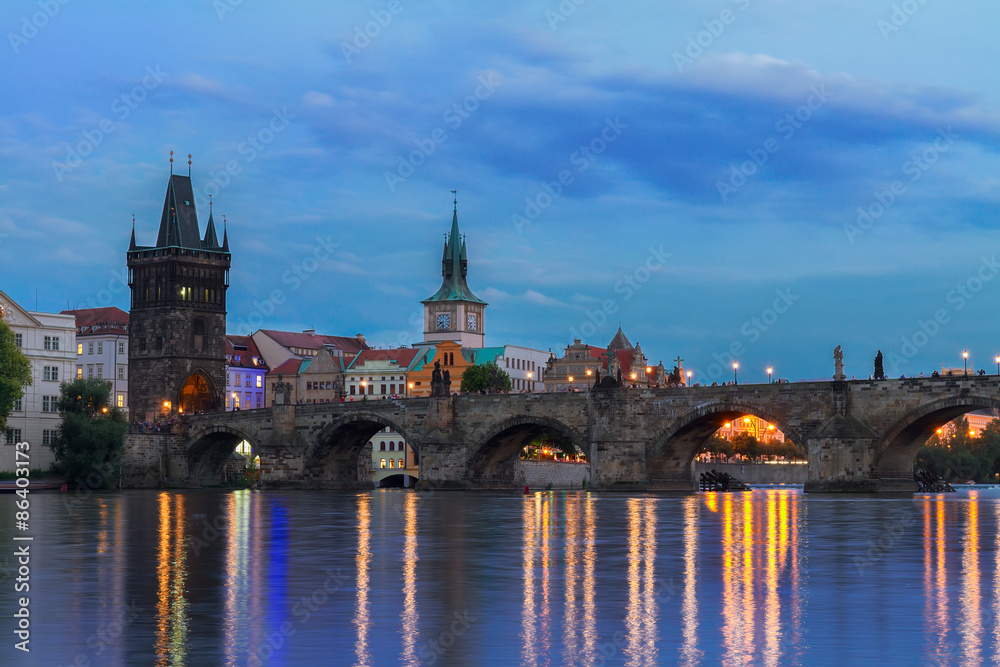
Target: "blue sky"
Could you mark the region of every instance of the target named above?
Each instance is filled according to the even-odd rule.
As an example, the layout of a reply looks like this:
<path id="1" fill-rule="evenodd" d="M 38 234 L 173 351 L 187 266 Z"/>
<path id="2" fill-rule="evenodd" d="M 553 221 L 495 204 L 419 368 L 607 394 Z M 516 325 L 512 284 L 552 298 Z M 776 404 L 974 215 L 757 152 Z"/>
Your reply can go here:
<path id="1" fill-rule="evenodd" d="M 847 375 L 867 377 L 877 348 L 894 376 L 960 365 L 962 349 L 989 371 L 999 350 L 999 205 L 1000 85 L 996 3 L 728 0 L 664 4 L 579 0 L 490 3 L 194 1 L 114 4 L 5 1 L 0 9 L 0 287 L 28 308 L 47 310 L 130 303 L 120 280 L 134 213 L 139 244 L 154 243 L 172 149 L 182 174 L 190 152 L 203 225 L 209 192 L 228 221 L 233 258 L 229 332 L 265 327 L 364 335 L 374 344 L 388 346 L 420 339 L 420 302 L 440 286 L 440 244 L 450 225 L 452 188 L 458 190 L 461 227 L 468 239 L 471 287 L 486 301 L 487 344 L 519 344 L 559 351 L 576 335 L 602 346 L 620 325 L 654 362 L 681 356 L 701 380 L 731 378 L 729 357 L 735 349 L 742 381 L 760 380 L 768 364 L 790 379 L 830 377 L 834 345 L 843 345 Z"/>

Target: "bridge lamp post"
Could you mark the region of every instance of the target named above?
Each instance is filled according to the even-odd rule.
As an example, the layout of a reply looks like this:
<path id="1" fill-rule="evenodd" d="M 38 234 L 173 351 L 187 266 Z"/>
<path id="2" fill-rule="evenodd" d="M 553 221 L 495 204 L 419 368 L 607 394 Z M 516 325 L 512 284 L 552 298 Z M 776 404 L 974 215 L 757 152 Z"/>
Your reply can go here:
<path id="1" fill-rule="evenodd" d="M 366 392 L 367 382 L 362 380 L 361 385 L 362 400 L 367 400 L 367 390 Z"/>
<path id="2" fill-rule="evenodd" d="M 692 371 L 688 370 L 686 373 L 687 377 L 687 386 L 691 386 L 691 383 Z"/>
<path id="3" fill-rule="evenodd" d="M 1000 375 L 1000 356 L 999 354 L 996 358 L 997 365 L 998 369 L 998 375 Z"/>
<path id="4" fill-rule="evenodd" d="M 767 367 L 768 382 L 770 385 L 771 381 L 771 377 L 773 370 L 771 366 Z"/>
<path id="5" fill-rule="evenodd" d="M 528 392 L 533 391 L 533 387 L 531 382 L 532 376 L 532 372 L 529 371 L 527 374 L 528 386 Z"/>
<path id="6" fill-rule="evenodd" d="M 733 362 L 734 376 L 734 385 L 738 385 L 738 366 L 739 366 L 738 362 Z"/>
<path id="7" fill-rule="evenodd" d="M 411 395 L 414 387 L 414 383 L 411 382 L 407 384 L 410 395 Z"/>
<path id="8" fill-rule="evenodd" d="M 964 369 L 964 373 L 967 377 L 968 371 L 968 365 L 967 361 L 968 357 L 968 353 L 967 350 L 963 351 Z"/>

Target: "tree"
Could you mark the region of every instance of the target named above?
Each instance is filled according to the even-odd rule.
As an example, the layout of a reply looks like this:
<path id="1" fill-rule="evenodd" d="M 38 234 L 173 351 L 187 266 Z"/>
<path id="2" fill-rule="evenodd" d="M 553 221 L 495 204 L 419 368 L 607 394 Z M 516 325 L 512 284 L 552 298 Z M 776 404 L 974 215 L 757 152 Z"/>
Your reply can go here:
<path id="1" fill-rule="evenodd" d="M 126 420 L 123 412 L 117 408 L 109 405 L 110 393 L 110 383 L 100 379 L 77 379 L 62 383 L 58 407 L 62 422 L 51 446 L 56 460 L 55 466 L 74 480 L 86 479 L 89 486 L 96 488 L 107 488 L 120 466 L 124 453 L 124 438 L 126 430 Z M 99 482 L 93 482 L 95 471 Z"/>
<path id="2" fill-rule="evenodd" d="M 7 419 L 16 400 L 22 397 L 24 393 L 24 387 L 32 383 L 30 362 L 17 346 L 15 335 L 4 321 L 0 320 L 0 430 L 5 429 Z"/>
<path id="3" fill-rule="evenodd" d="M 511 391 L 511 381 L 509 375 L 494 362 L 468 366 L 463 372 L 460 391 L 472 393 L 499 393 Z"/>

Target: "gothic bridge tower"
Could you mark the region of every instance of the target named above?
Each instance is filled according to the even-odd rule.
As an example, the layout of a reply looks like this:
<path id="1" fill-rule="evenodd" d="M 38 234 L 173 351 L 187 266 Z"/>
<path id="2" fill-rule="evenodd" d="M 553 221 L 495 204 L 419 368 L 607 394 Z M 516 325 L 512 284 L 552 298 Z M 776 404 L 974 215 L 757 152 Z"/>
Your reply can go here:
<path id="1" fill-rule="evenodd" d="M 188 176 L 170 174 L 156 243 L 152 246 L 137 246 L 135 237 L 134 223 L 127 261 L 131 301 L 129 336 L 129 413 L 131 422 L 160 421 L 173 415 L 222 410 L 225 372 L 226 291 L 228 287 L 231 258 L 226 229 L 220 245 L 211 212 L 205 234 L 201 237 L 190 174 L 190 158 Z"/>

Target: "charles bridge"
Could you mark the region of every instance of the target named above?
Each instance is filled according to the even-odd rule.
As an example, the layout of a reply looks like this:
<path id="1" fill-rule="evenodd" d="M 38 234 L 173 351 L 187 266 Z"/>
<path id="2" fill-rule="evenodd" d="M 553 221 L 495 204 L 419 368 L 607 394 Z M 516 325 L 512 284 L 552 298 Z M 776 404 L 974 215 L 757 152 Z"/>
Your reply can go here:
<path id="1" fill-rule="evenodd" d="M 546 431 L 556 430 L 587 454 L 591 464 L 591 486 L 598 489 L 694 491 L 694 460 L 700 448 L 724 422 L 749 414 L 772 423 L 794 442 L 805 446 L 808 457 L 808 491 L 914 491 L 913 460 L 920 447 L 941 425 L 971 410 L 1000 408 L 1000 377 L 971 375 L 934 378 L 786 383 L 648 389 L 602 388 L 588 392 L 466 395 L 277 406 L 263 409 L 183 416 L 168 433 L 129 434 L 126 452 L 126 485 L 134 487 L 195 486 L 220 483 L 224 466 L 238 443 L 247 439 L 261 460 L 261 482 L 267 486 L 310 488 L 370 488 L 370 460 L 364 447 L 377 430 L 388 427 L 401 434 L 419 456 L 419 483 L 437 488 L 515 488 L 515 465 L 523 446 Z"/>

